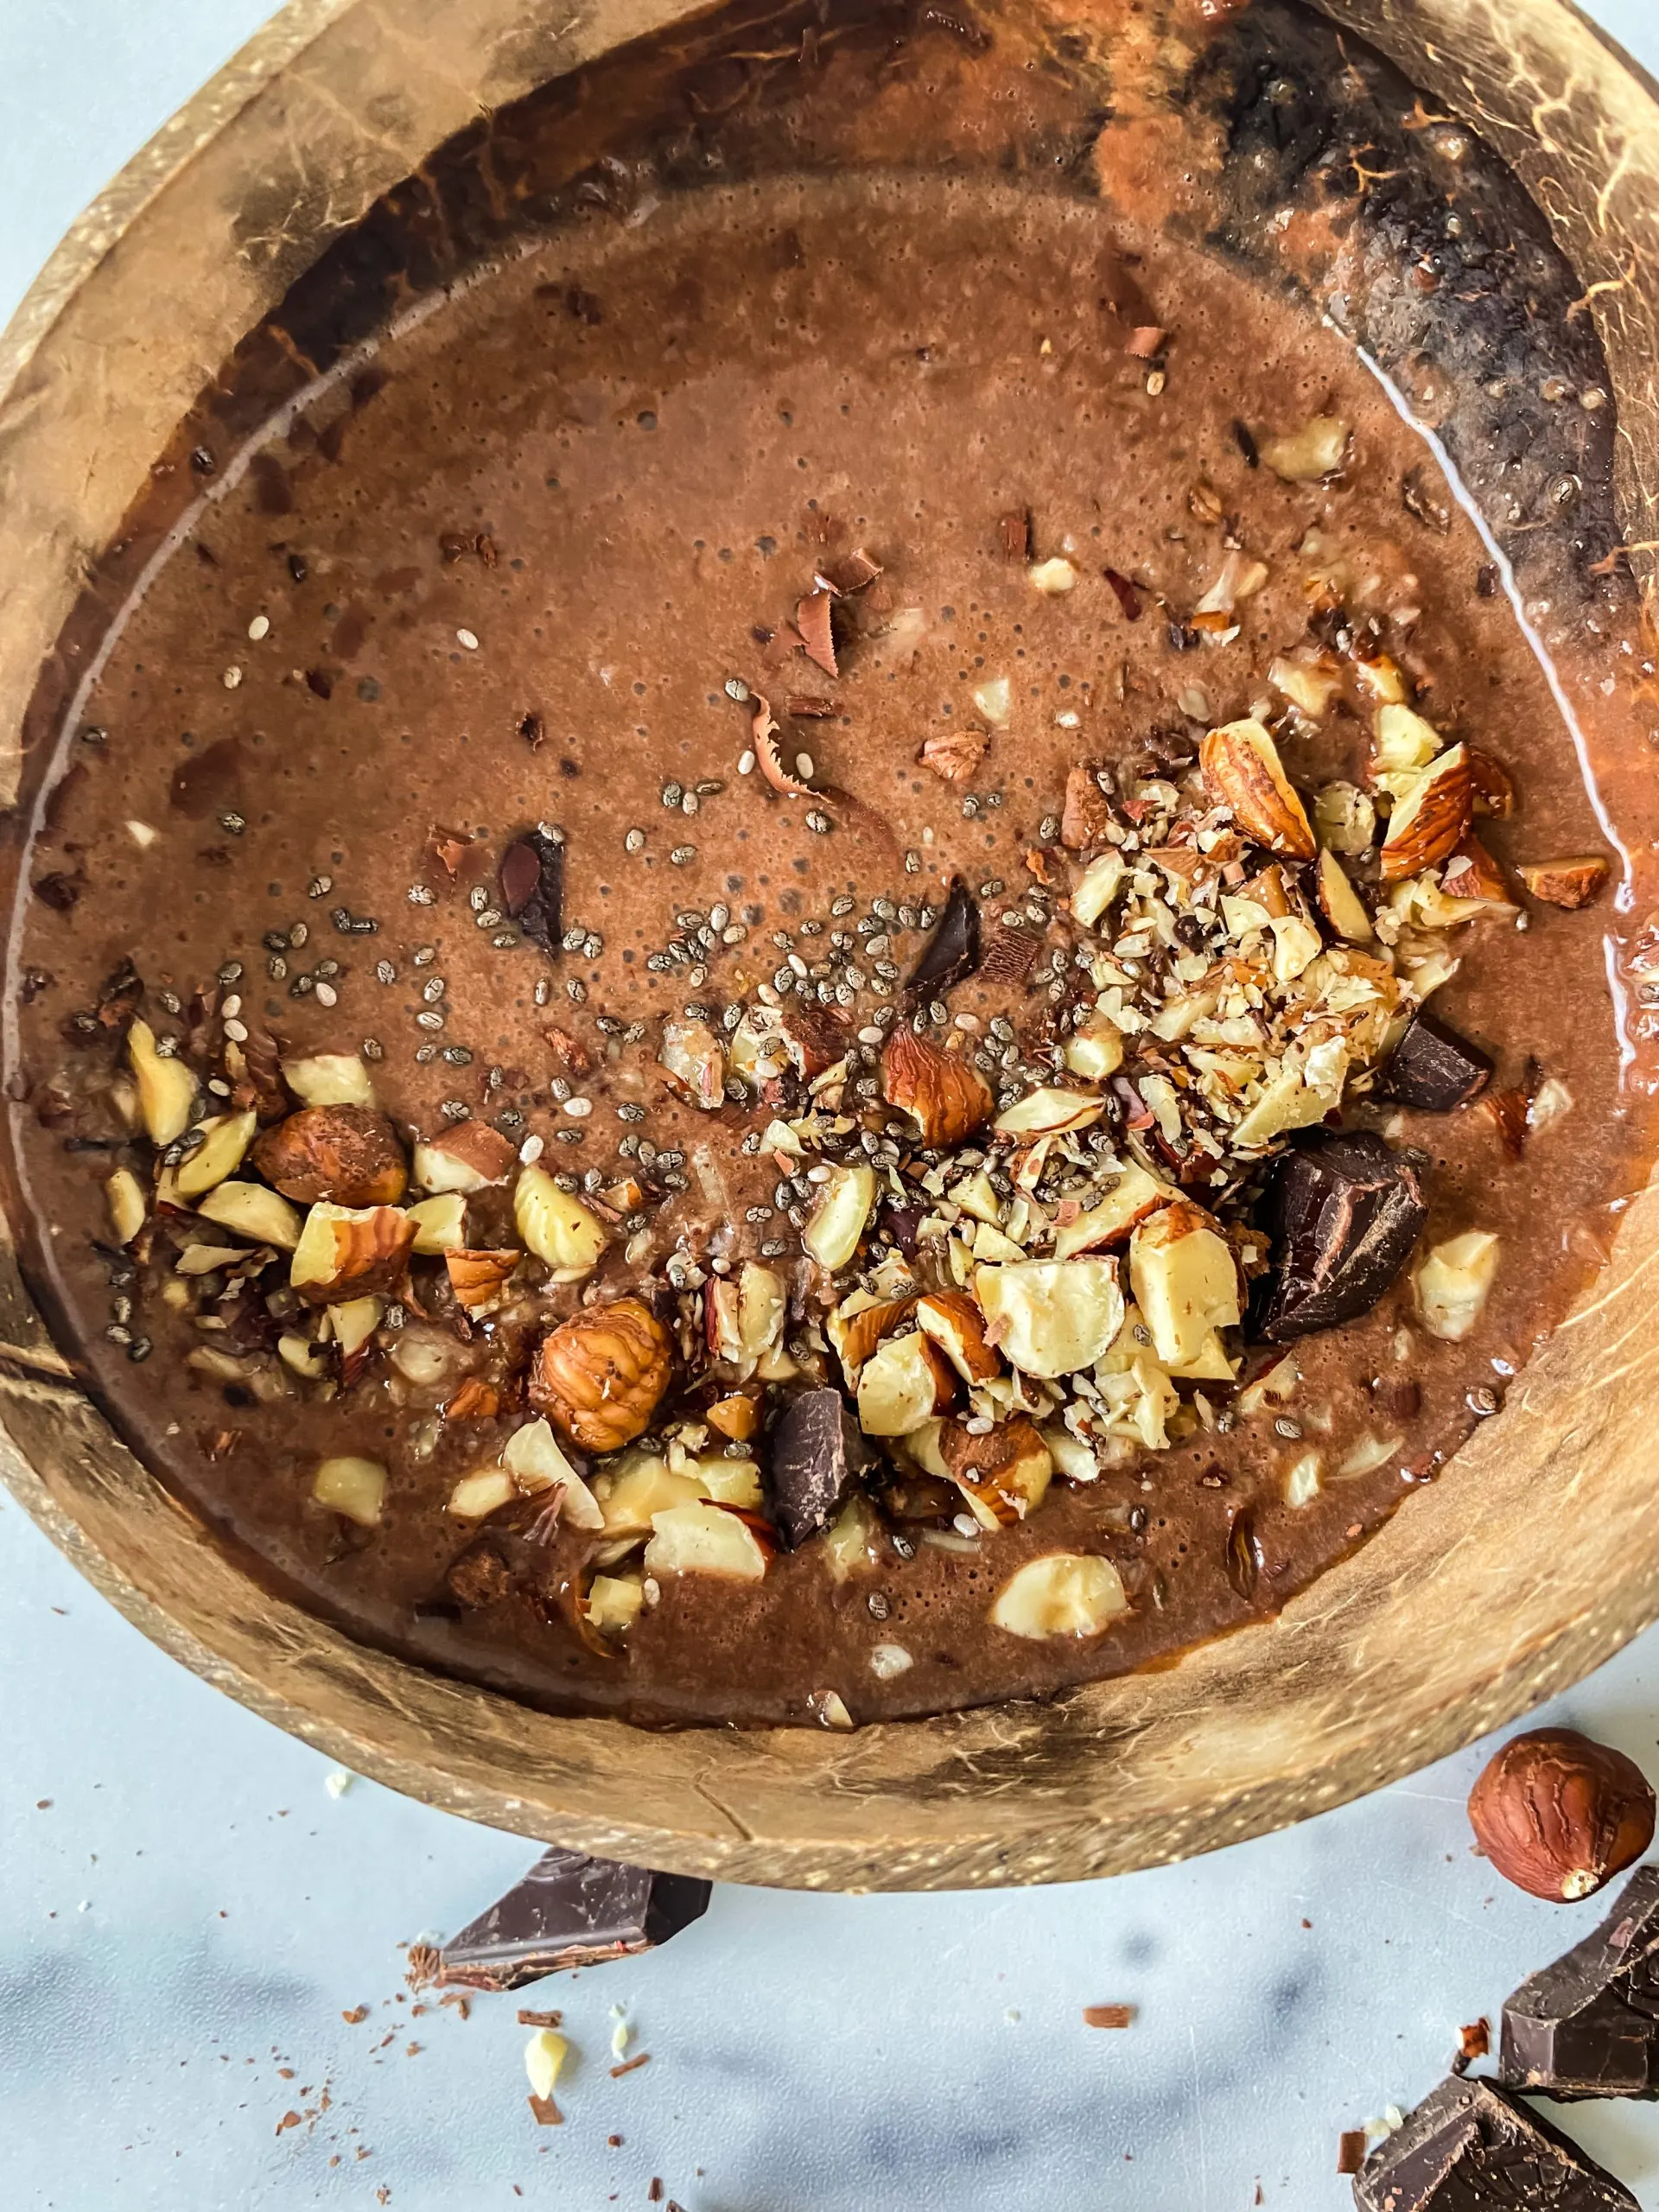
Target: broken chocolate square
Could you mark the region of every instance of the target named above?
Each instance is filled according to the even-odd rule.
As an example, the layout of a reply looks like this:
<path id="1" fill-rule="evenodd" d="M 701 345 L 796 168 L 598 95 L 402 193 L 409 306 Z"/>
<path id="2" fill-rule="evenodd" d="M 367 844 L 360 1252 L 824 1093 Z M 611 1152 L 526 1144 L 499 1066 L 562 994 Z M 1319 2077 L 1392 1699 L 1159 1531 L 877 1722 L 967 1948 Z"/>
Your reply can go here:
<path id="1" fill-rule="evenodd" d="M 1607 1918 L 1577 1946 L 1523 1983 L 1505 2002 L 1502 2018 L 1499 2078 L 1509 2087 L 1541 2091 L 1563 2101 L 1609 2096 L 1651 2096 L 1659 2092 L 1659 1866 L 1638 1869 Z"/>
<path id="2" fill-rule="evenodd" d="M 784 1549 L 793 1551 L 830 1522 L 875 1456 L 838 1389 L 826 1388 L 804 1392 L 787 1406 L 772 1433 L 771 1510 Z"/>
<path id="3" fill-rule="evenodd" d="M 564 853 L 563 839 L 539 827 L 528 831 L 505 848 L 498 873 L 503 905 L 524 934 L 551 953 L 561 950 Z"/>
<path id="4" fill-rule="evenodd" d="M 1427 1010 L 1417 1013 L 1382 1070 L 1374 1091 L 1376 1097 L 1427 1112 L 1447 1113 L 1470 1102 L 1481 1092 L 1493 1074 L 1494 1064 L 1490 1055 Z"/>
<path id="5" fill-rule="evenodd" d="M 1376 1306 L 1403 1268 L 1427 1217 L 1420 1177 L 1421 1155 L 1392 1150 L 1372 1133 L 1337 1132 L 1315 1137 L 1280 1160 L 1268 1186 L 1263 1217 L 1274 1242 L 1274 1263 L 1259 1312 L 1259 1332 L 1269 1341 L 1284 1342 L 1351 1320 Z"/>
<path id="6" fill-rule="evenodd" d="M 1407 2119 L 1402 2127 L 1376 2145 L 1353 2182 L 1354 2201 L 1362 2212 L 1639 2212 L 1637 2199 L 1568 2139 L 1526 2107 L 1488 2082 L 1452 2075 L 1439 2086 Z"/>
<path id="7" fill-rule="evenodd" d="M 977 904 L 962 877 L 951 880 L 946 904 L 932 935 L 906 985 L 906 1001 L 912 1007 L 928 999 L 939 997 L 977 970 L 980 963 L 980 918 Z"/>
<path id="8" fill-rule="evenodd" d="M 635 1955 L 664 1942 L 705 1912 L 713 1886 L 708 1880 L 660 1872 L 556 1848 L 548 1851 L 510 1891 L 441 1948 L 428 1978 L 440 1986 L 499 1992 L 515 1989 L 550 1974 Z"/>

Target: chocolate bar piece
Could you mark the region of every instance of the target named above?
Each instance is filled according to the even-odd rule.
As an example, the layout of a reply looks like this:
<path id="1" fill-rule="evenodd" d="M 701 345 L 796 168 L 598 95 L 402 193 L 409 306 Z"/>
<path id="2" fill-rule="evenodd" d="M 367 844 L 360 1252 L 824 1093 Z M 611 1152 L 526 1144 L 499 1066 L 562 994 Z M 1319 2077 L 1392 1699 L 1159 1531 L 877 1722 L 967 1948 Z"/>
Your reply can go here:
<path id="1" fill-rule="evenodd" d="M 706 1911 L 713 1885 L 708 1880 L 664 1873 L 556 1848 L 548 1851 L 511 1890 L 442 1947 L 429 1978 L 440 1986 L 499 1993 L 516 1989 L 550 1974 L 638 1954 L 665 1942 Z"/>
<path id="2" fill-rule="evenodd" d="M 1659 1866 L 1647 1866 L 1634 1874 L 1606 1920 L 1566 1955 L 1525 1981 L 1503 2004 L 1500 2044 L 1500 2078 L 1510 2087 L 1539 2090 L 1561 2101 L 1612 2096 L 1652 2096 L 1659 2092 Z"/>
<path id="3" fill-rule="evenodd" d="M 1427 1112 L 1446 1113 L 1470 1102 L 1484 1090 L 1493 1073 L 1494 1063 L 1488 1054 L 1433 1014 L 1423 1010 L 1414 1018 L 1379 1074 L 1374 1092 L 1377 1097 Z"/>
<path id="4" fill-rule="evenodd" d="M 1392 1150 L 1372 1133 L 1359 1131 L 1319 1135 L 1281 1160 L 1269 1185 L 1264 1215 L 1274 1238 L 1275 1262 L 1260 1311 L 1260 1332 L 1270 1341 L 1285 1342 L 1351 1319 L 1376 1306 L 1405 1264 L 1428 1213 L 1417 1173 L 1420 1156 Z"/>
<path id="5" fill-rule="evenodd" d="M 1403 2127 L 1377 2145 L 1353 2183 L 1354 2200 L 1361 2212 L 1640 2212 L 1637 2199 L 1564 2135 L 1490 2082 L 1451 2075 L 1408 2117 Z"/>
<path id="6" fill-rule="evenodd" d="M 838 1389 L 826 1388 L 804 1392 L 788 1405 L 772 1430 L 770 1478 L 772 1515 L 785 1549 L 792 1551 L 830 1523 L 861 1476 L 876 1459 Z"/>

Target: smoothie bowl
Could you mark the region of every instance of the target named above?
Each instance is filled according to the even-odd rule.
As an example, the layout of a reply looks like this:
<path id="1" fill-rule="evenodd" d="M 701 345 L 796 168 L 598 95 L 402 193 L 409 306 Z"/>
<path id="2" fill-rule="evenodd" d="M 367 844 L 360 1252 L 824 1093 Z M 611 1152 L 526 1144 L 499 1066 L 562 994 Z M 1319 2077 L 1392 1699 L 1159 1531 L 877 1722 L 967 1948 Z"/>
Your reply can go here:
<path id="1" fill-rule="evenodd" d="M 7 1043 L 7 1479 L 105 1591 L 186 1662 L 352 1764 L 447 1807 L 569 1844 L 733 1879 L 891 1888 L 1067 1878 L 1197 1851 L 1335 1803 L 1453 1746 L 1586 1670 L 1649 1619 L 1652 843 L 1650 236 L 1659 187 L 1659 110 L 1633 71 L 1560 6 L 1426 10 L 1409 37 L 1363 8 L 624 10 L 545 36 L 484 6 L 434 8 L 406 46 L 356 7 L 289 11 L 112 191 L 46 274 L 9 334 L 0 677 L 13 742 Z"/>

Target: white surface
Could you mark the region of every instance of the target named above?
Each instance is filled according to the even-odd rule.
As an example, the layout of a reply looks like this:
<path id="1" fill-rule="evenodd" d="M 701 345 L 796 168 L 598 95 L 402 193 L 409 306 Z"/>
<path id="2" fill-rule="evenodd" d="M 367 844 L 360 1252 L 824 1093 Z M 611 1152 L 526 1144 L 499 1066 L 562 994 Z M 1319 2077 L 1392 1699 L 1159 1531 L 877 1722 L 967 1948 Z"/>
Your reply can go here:
<path id="1" fill-rule="evenodd" d="M 333 1798 L 325 1763 L 189 1678 L 106 1608 L 8 1502 L 0 1521 L 0 2212 L 278 2212 L 317 2204 L 449 2212 L 521 2202 L 571 2211 L 644 2203 L 653 2175 L 688 2212 L 1336 2212 L 1351 2199 L 1334 2172 L 1337 2133 L 1431 2088 L 1469 2022 L 1595 1921 L 1599 1908 L 1552 1909 L 1503 1887 L 1470 1853 L 1461 1802 L 1483 1757 L 1478 1749 L 1360 1805 L 1209 1859 L 1108 1884 L 978 1897 L 836 1898 L 721 1889 L 705 1920 L 650 1959 L 542 1985 L 524 2001 L 560 2007 L 583 2058 L 559 2088 L 567 2125 L 538 2130 L 527 2112 L 514 1999 L 480 1999 L 469 2020 L 402 2003 L 400 1942 L 458 1926 L 531 1861 L 535 1847 L 433 1814 L 363 1783 Z M 81 205 L 264 14 L 251 0 L 0 0 L 0 317 Z M 1653 1635 L 1551 1711 L 1659 1769 L 1659 1635 Z M 1659 2112 L 1624 2105 L 1571 2114 L 1571 2130 L 1659 2209 Z M 1659 71 L 1654 0 L 1601 0 L 1596 15 Z M 652 2063 L 611 2081 L 612 2005 L 621 2002 Z M 1141 2008 L 1127 2033 L 1085 2030 L 1082 2006 L 1122 2000 Z"/>

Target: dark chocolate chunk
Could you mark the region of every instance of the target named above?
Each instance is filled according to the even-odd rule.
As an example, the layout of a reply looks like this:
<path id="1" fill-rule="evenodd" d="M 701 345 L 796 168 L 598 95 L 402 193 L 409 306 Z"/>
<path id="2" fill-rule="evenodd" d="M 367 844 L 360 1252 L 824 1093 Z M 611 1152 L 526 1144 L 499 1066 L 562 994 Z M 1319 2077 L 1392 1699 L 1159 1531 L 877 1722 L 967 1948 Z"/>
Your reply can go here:
<path id="1" fill-rule="evenodd" d="M 548 1851 L 511 1890 L 441 1948 L 429 1978 L 441 1986 L 498 1992 L 515 1989 L 548 1974 L 639 1953 L 665 1942 L 705 1912 L 712 1889 L 709 1881 L 652 1871 L 556 1848 Z"/>
<path id="2" fill-rule="evenodd" d="M 1572 1950 L 1525 1981 L 1505 2002 L 1503 2011 L 1499 2063 L 1501 2080 L 1510 2087 L 1540 2090 L 1562 2101 L 1618 2095 L 1650 2097 L 1659 2093 L 1659 1866 L 1647 1865 L 1632 1877 L 1607 1919 Z"/>
<path id="3" fill-rule="evenodd" d="M 1376 2145 L 1353 2182 L 1353 2196 L 1360 2212 L 1640 2212 L 1635 2197 L 1566 2136 L 1491 2082 L 1453 2075 L 1440 2084 L 1408 2118 L 1402 2128 Z"/>
<path id="4" fill-rule="evenodd" d="M 787 1406 L 772 1431 L 770 1482 L 771 1511 L 785 1550 L 794 1550 L 830 1523 L 875 1456 L 838 1389 L 824 1388 L 802 1393 Z"/>
<path id="5" fill-rule="evenodd" d="M 1479 1094 L 1493 1074 L 1494 1063 L 1489 1055 L 1432 1014 L 1423 1010 L 1413 1019 L 1382 1071 L 1374 1092 L 1377 1097 L 1427 1112 L 1446 1113 L 1466 1103 Z"/>
<path id="6" fill-rule="evenodd" d="M 1376 1306 L 1404 1266 L 1427 1217 L 1419 1175 L 1421 1155 L 1395 1151 L 1370 1132 L 1342 1132 L 1318 1136 L 1281 1159 L 1268 1185 L 1263 1217 L 1274 1241 L 1274 1263 L 1259 1312 L 1259 1332 L 1269 1341 L 1284 1342 L 1348 1321 Z"/>
<path id="7" fill-rule="evenodd" d="M 564 851 L 563 840 L 537 827 L 524 834 L 504 850 L 499 867 L 499 884 L 504 906 L 525 935 L 550 953 L 561 950 Z"/>
<path id="8" fill-rule="evenodd" d="M 980 963 L 980 919 L 977 904 L 963 880 L 955 876 L 950 883 L 947 902 L 933 933 L 906 988 L 906 1001 L 911 1006 L 943 995 L 976 970 Z"/>

